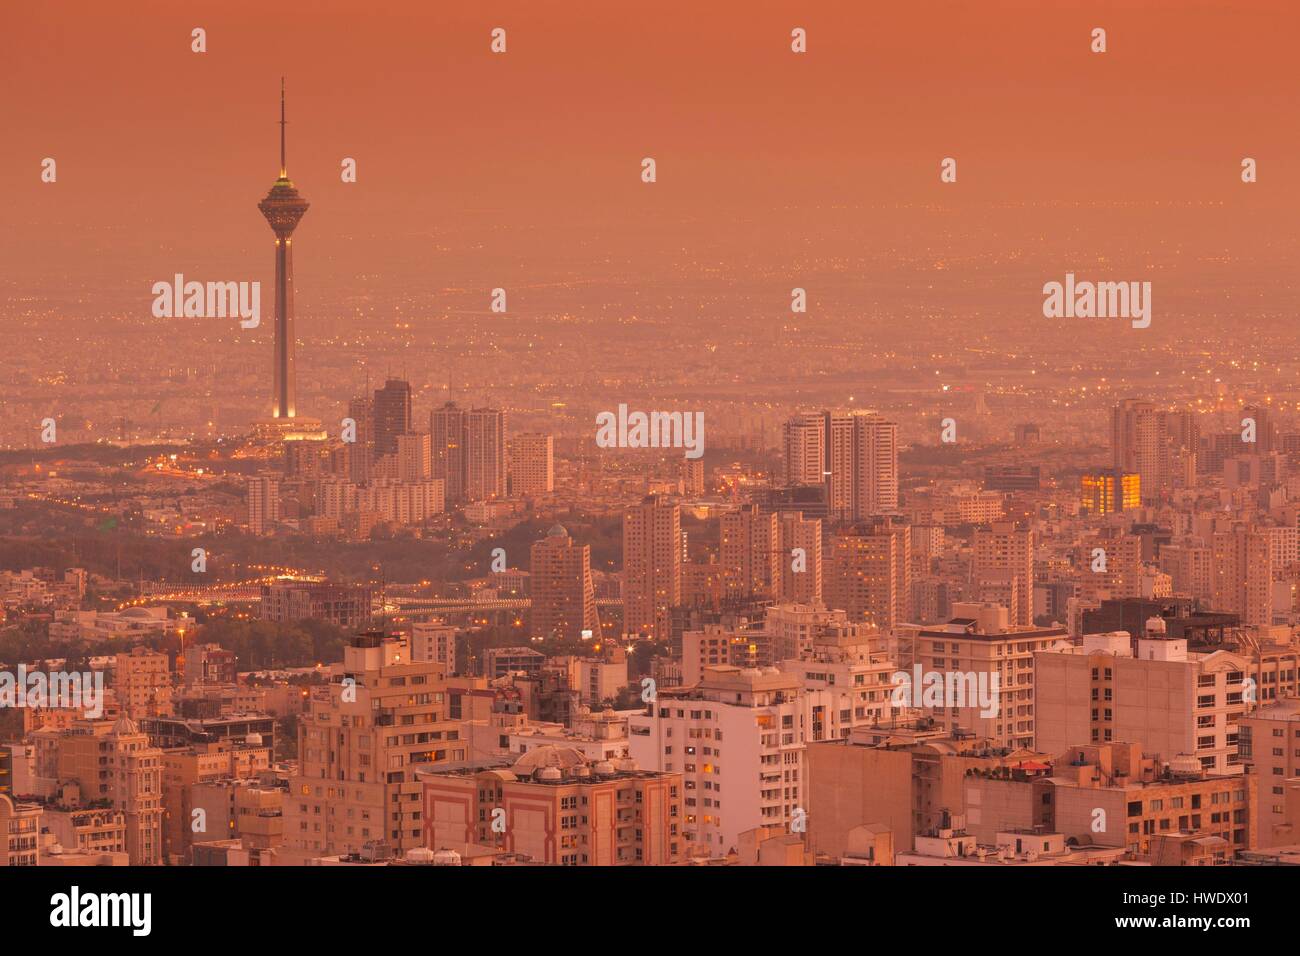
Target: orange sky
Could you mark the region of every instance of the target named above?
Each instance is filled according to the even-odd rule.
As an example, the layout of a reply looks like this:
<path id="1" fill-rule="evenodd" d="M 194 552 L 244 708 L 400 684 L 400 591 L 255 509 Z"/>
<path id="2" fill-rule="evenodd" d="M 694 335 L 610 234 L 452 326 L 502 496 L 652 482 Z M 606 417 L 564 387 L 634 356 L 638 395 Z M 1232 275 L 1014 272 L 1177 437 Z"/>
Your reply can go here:
<path id="1" fill-rule="evenodd" d="M 1119 201 L 1139 204 L 1090 221 L 1079 241 L 1104 251 L 1117 236 L 1140 237 L 1149 247 L 1203 236 L 1205 255 L 1230 241 L 1239 253 L 1277 256 L 1276 231 L 1296 221 L 1300 159 L 1295 42 L 1300 4 L 1189 0 L 958 2 L 543 2 L 490 3 L 213 0 L 116 2 L 11 3 L 0 39 L 0 192 L 4 209 L 0 246 L 12 284 L 102 271 L 126 277 L 212 272 L 255 255 L 258 271 L 269 271 L 269 233 L 255 206 L 276 175 L 278 77 L 289 76 L 290 173 L 313 206 L 299 231 L 302 267 L 345 282 L 350 270 L 384 268 L 382 236 L 445 239 L 486 260 L 542 260 L 585 224 L 614 250 L 630 250 L 651 229 L 660 252 L 713 240 L 766 256 L 787 257 L 789 235 L 834 249 L 836 221 L 824 208 L 934 203 L 960 228 L 1010 224 L 1009 248 L 1071 225 L 1071 204 Z M 1224 205 L 1182 212 L 1153 229 L 1147 202 Z M 959 159 L 959 184 L 940 185 L 937 164 L 944 155 Z M 1237 170 L 1247 154 L 1259 160 L 1260 183 L 1243 188 Z M 642 156 L 656 157 L 660 182 L 647 188 L 638 176 Z M 496 25 L 508 30 L 509 53 L 491 55 L 488 32 Z M 359 161 L 359 183 L 341 184 L 338 164 L 347 155 Z M 809 53 L 791 54 L 788 33 L 796 25 L 808 30 Z M 58 159 L 59 183 L 41 184 L 39 163 L 46 155 Z M 1108 29 L 1109 53 L 1089 52 L 1089 30 Z M 189 52 L 192 27 L 208 29 L 208 53 Z M 909 214 L 880 213 L 884 232 Z M 1065 204 L 1053 211 L 1022 208 L 1020 202 Z"/>

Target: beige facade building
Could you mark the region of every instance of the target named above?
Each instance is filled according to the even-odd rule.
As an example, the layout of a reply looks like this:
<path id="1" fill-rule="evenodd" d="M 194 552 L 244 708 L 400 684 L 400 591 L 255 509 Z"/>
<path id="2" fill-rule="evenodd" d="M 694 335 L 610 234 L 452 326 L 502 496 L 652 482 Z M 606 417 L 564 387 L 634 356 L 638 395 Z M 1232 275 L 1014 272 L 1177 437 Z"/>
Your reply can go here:
<path id="1" fill-rule="evenodd" d="M 132 866 L 157 865 L 163 861 L 162 824 L 163 820 L 162 785 L 163 751 L 150 745 L 148 736 L 140 731 L 137 724 L 124 715 L 113 721 L 77 720 L 66 730 L 41 730 L 32 735 L 36 750 L 36 776 L 48 782 L 52 792 L 63 792 L 68 806 L 83 807 L 102 801 L 121 813 L 125 823 L 125 847 Z M 75 784 L 76 792 L 64 787 L 67 783 Z"/>
<path id="2" fill-rule="evenodd" d="M 43 809 L 37 804 L 17 801 L 8 794 L 0 793 L 0 867 L 38 866 L 40 862 L 40 828 Z"/>
<path id="3" fill-rule="evenodd" d="M 776 598 L 783 602 L 810 604 L 821 603 L 823 595 L 823 569 L 822 522 L 818 519 L 806 519 L 798 512 L 780 515 L 780 544 L 777 565 L 780 572 L 780 591 Z"/>
<path id="4" fill-rule="evenodd" d="M 1245 625 L 1269 626 L 1272 622 L 1272 591 L 1273 569 L 1269 535 L 1266 530 L 1242 525 L 1230 531 L 1218 532 L 1213 535 L 1214 569 L 1214 609 L 1220 612 L 1237 614 Z"/>
<path id="5" fill-rule="evenodd" d="M 498 409 L 476 408 L 465 412 L 464 439 L 465 494 L 468 501 L 475 502 L 504 497 L 507 491 L 507 412 Z"/>
<path id="6" fill-rule="evenodd" d="M 122 811 L 109 807 L 75 807 L 67 805 L 59 797 L 44 803 L 41 825 L 66 852 L 85 854 L 93 857 L 105 854 L 126 854 L 126 822 Z M 72 793 L 79 793 L 74 786 Z"/>
<path id="7" fill-rule="evenodd" d="M 782 561 L 779 520 L 777 514 L 760 512 L 757 505 L 749 504 L 736 511 L 725 513 L 720 518 L 720 562 L 725 592 L 729 597 L 750 596 L 770 596 L 781 584 L 782 576 L 781 567 Z"/>
<path id="8" fill-rule="evenodd" d="M 562 526 L 554 525 L 545 538 L 533 544 L 531 551 L 531 604 L 530 633 L 535 640 L 552 638 L 571 641 L 600 636 L 601 631 L 596 609 L 594 583 L 590 565 L 590 548 L 586 545 L 576 545 Z"/>
<path id="9" fill-rule="evenodd" d="M 786 484 L 792 486 L 819 486 L 825 484 L 826 456 L 825 422 L 822 413 L 803 413 L 786 421 L 783 426 L 785 475 Z"/>
<path id="10" fill-rule="evenodd" d="M 396 436 L 396 464 L 395 476 L 399 481 L 408 482 L 428 481 L 432 476 L 431 459 L 431 435 L 423 432 L 407 432 Z"/>
<path id="11" fill-rule="evenodd" d="M 1037 651 L 1034 656 L 1037 747 L 1053 753 L 1081 743 L 1101 744 L 1122 741 L 1141 745 L 1145 754 L 1167 762 L 1179 757 L 1193 758 L 1207 774 L 1239 773 L 1238 728 L 1248 709 L 1247 691 L 1250 663 L 1247 658 L 1226 650 L 1206 654 L 1188 651 L 1186 640 L 1166 637 L 1164 620 L 1154 617 L 1147 623 L 1147 634 L 1134 639 L 1125 631 L 1083 635 L 1081 647 L 1059 646 Z"/>
<path id="12" fill-rule="evenodd" d="M 1036 808 L 1031 781 L 1042 776 L 1048 768 L 1041 754 L 998 748 L 992 740 L 966 735 L 953 738 L 926 721 L 905 723 L 897 728 L 856 728 L 847 738 L 808 746 L 808 841 L 811 849 L 837 858 L 849 851 L 852 830 L 865 825 L 890 830 L 894 853 L 914 850 L 917 837 L 941 826 L 949 814 L 967 815 L 969 831 L 984 842 L 990 842 L 999 829 L 1044 824 L 1047 817 Z M 1012 782 L 1022 784 L 1018 791 L 1011 789 Z"/>
<path id="13" fill-rule="evenodd" d="M 805 800 L 804 754 L 807 731 L 805 703 L 798 678 L 773 668 L 755 669 L 720 666 L 707 668 L 696 686 L 660 690 L 645 712 L 628 718 L 631 757 L 643 768 L 683 775 L 684 835 L 691 855 L 721 856 L 738 847 L 741 832 L 760 826 L 788 827 Z"/>
<path id="14" fill-rule="evenodd" d="M 623 586 L 624 630 L 626 634 L 648 636 L 664 641 L 671 636 L 671 609 L 681 603 L 682 587 L 683 546 L 679 505 L 659 496 L 651 496 L 624 512 L 623 531 Z"/>
<path id="15" fill-rule="evenodd" d="M 1240 748 L 1242 762 L 1251 768 L 1258 782 L 1258 846 L 1263 849 L 1300 843 L 1300 700 L 1292 698 L 1264 706 L 1240 719 Z"/>
<path id="16" fill-rule="evenodd" d="M 554 471 L 553 438 L 550 434 L 538 433 L 522 433 L 510 437 L 510 493 L 512 497 L 533 497 L 546 495 L 554 492 Z"/>
<path id="17" fill-rule="evenodd" d="M 911 569 L 909 528 L 881 521 L 838 530 L 830 539 L 828 553 L 828 571 L 824 584 L 826 603 L 847 613 L 851 621 L 872 623 L 883 630 L 904 622 L 910 617 L 911 589 Z"/>
<path id="18" fill-rule="evenodd" d="M 954 603 L 953 618 L 947 624 L 921 629 L 915 640 L 916 665 L 922 674 L 959 675 L 965 685 L 982 686 L 997 697 L 997 707 L 987 708 L 966 700 L 944 699 L 943 706 L 931 706 L 922 698 L 926 711 L 941 728 L 951 731 L 961 730 L 996 741 L 1001 747 L 1035 748 L 1036 714 L 1034 655 L 1056 645 L 1067 637 L 1067 629 L 1010 626 L 1008 610 L 998 605 Z"/>
<path id="19" fill-rule="evenodd" d="M 411 662 L 407 643 L 375 631 L 355 635 L 344 649 L 344 661 L 333 666 L 329 684 L 312 688 L 308 706 L 299 723 L 299 765 L 284 803 L 284 849 L 299 857 L 359 852 L 366 843 L 384 842 L 400 854 L 423 843 L 420 785 L 414 770 L 468 759 L 468 742 L 462 738 L 462 721 L 450 713 L 449 684 L 442 664 Z"/>
<path id="20" fill-rule="evenodd" d="M 271 764 L 271 754 L 258 735 L 249 735 L 254 739 L 237 742 L 215 742 L 163 751 L 163 799 L 166 810 L 164 815 L 163 846 L 165 857 L 172 864 L 187 864 L 192 843 L 229 837 L 226 826 L 229 816 L 216 807 L 196 799 L 195 791 L 201 786 L 229 780 L 247 780 L 268 769 Z"/>
<path id="21" fill-rule="evenodd" d="M 1103 846 L 1126 846 L 1137 858 L 1149 861 L 1162 847 L 1157 838 L 1188 834 L 1198 837 L 1219 837 L 1234 851 L 1255 848 L 1257 781 L 1255 775 L 1209 776 L 1201 773 L 1195 761 L 1166 765 L 1142 755 L 1142 746 L 1132 743 L 1074 746 L 1053 760 L 1053 817 L 1055 829 Z"/>
<path id="22" fill-rule="evenodd" d="M 114 676 L 114 687 L 120 711 L 135 720 L 172 714 L 172 676 L 168 656 L 163 653 L 156 653 L 143 646 L 137 646 L 128 653 L 117 654 Z"/>
<path id="23" fill-rule="evenodd" d="M 771 654 L 774 660 L 794 659 L 811 652 L 818 637 L 831 630 L 841 631 L 847 628 L 856 629 L 856 633 L 867 635 L 875 634 L 875 630 L 867 625 L 852 623 L 844 610 L 832 609 L 823 604 L 785 603 L 767 606 L 762 627 L 771 645 Z"/>
<path id="24" fill-rule="evenodd" d="M 682 774 L 644 771 L 629 759 L 592 761 L 577 749 L 544 744 L 521 756 L 509 765 L 443 771 L 421 770 L 424 844 L 430 850 L 450 849 L 459 852 L 482 845 L 529 857 L 532 862 L 573 866 L 668 865 L 680 862 L 687 845 L 683 838 Z"/>
<path id="25" fill-rule="evenodd" d="M 833 626 L 814 636 L 812 649 L 798 658 L 781 660 L 777 666 L 782 672 L 798 677 L 806 702 L 805 726 L 808 743 L 849 737 L 854 728 L 881 725 L 897 716 L 891 706 L 892 679 L 896 666 L 892 658 L 880 650 L 863 628 L 855 625 Z"/>
<path id="26" fill-rule="evenodd" d="M 191 791 L 194 808 L 202 810 L 207 826 L 206 834 L 195 834 L 194 844 L 225 838 L 239 839 L 245 849 L 261 851 L 274 850 L 281 846 L 283 838 L 283 805 L 287 795 L 283 789 L 259 785 L 255 780 L 226 777 L 196 784 Z"/>
<path id="27" fill-rule="evenodd" d="M 775 665 L 770 634 L 750 626 L 727 627 L 708 623 L 701 630 L 685 631 L 682 636 L 681 685 L 690 686 L 700 683 L 706 668 L 719 665 L 730 665 L 742 668 L 760 668 Z"/>
<path id="28" fill-rule="evenodd" d="M 435 663 L 443 666 L 447 675 L 456 673 L 456 645 L 457 627 L 434 621 L 412 622 L 409 641 L 411 661 L 415 663 Z"/>
<path id="29" fill-rule="evenodd" d="M 995 522 L 988 528 L 975 531 L 972 570 L 973 583 L 995 581 L 1002 582 L 1011 597 L 1011 603 L 1007 605 L 1012 625 L 1024 627 L 1033 625 L 1034 614 L 1033 597 L 1034 536 L 1032 530 L 1018 528 L 1014 522 Z"/>

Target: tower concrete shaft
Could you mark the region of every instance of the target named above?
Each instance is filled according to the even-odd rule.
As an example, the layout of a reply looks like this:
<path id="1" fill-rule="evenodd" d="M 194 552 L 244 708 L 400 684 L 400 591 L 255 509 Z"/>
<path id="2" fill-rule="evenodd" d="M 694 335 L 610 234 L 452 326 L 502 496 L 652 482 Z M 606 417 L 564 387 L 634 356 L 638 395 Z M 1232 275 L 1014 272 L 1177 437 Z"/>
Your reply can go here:
<path id="1" fill-rule="evenodd" d="M 294 418 L 296 413 L 295 343 L 292 250 L 292 234 L 309 206 L 287 175 L 284 84 L 282 79 L 281 104 L 281 174 L 258 207 L 274 232 L 276 248 L 275 289 L 275 326 L 272 405 L 274 418 Z"/>

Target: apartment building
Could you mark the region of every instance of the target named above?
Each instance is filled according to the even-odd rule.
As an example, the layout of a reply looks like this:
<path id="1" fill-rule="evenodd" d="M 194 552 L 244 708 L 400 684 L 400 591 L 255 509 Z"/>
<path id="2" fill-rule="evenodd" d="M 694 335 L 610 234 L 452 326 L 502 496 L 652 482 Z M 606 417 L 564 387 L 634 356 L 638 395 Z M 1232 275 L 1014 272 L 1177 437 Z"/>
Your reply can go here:
<path id="1" fill-rule="evenodd" d="M 787 826 L 804 803 L 804 748 L 808 730 L 799 678 L 773 668 L 745 669 L 732 666 L 708 666 L 696 686 L 661 690 L 644 713 L 628 718 L 631 757 L 643 768 L 683 775 L 683 835 L 692 855 L 722 856 L 738 846 L 741 832 L 760 826 Z"/>
<path id="2" fill-rule="evenodd" d="M 543 744 L 507 764 L 448 770 L 421 770 L 417 775 L 423 787 L 424 846 L 431 850 L 451 849 L 460 852 L 477 844 L 528 857 L 534 863 L 575 866 L 668 865 L 680 862 L 687 846 L 683 838 L 682 773 L 642 770 L 630 759 L 594 761 L 575 748 Z"/>
<path id="3" fill-rule="evenodd" d="M 1257 780 L 1255 775 L 1210 776 L 1202 772 L 1198 761 L 1186 758 L 1165 764 L 1143 755 L 1141 744 L 1125 742 L 1071 747 L 1052 761 L 1052 817 L 1055 830 L 1101 845 L 1127 847 L 1135 856 L 1149 862 L 1161 845 L 1157 838 L 1189 833 L 1202 838 L 1219 838 L 1235 851 L 1255 848 Z"/>
<path id="4" fill-rule="evenodd" d="M 299 722 L 299 765 L 284 804 L 284 848 L 299 858 L 358 852 L 367 843 L 382 841 L 399 853 L 423 844 L 420 783 L 415 779 L 415 769 L 466 760 L 468 749 L 459 717 L 452 717 L 448 697 L 449 683 L 440 664 L 411 662 L 407 642 L 376 632 L 364 632 L 352 637 L 344 649 L 344 661 L 331 667 L 330 683 L 312 688 L 308 705 Z"/>
<path id="5" fill-rule="evenodd" d="M 992 693 L 996 683 L 997 706 L 988 709 L 970 701 L 945 700 L 943 706 L 925 706 L 926 712 L 946 731 L 962 730 L 997 741 L 1002 747 L 1035 748 L 1035 715 L 1034 668 L 1035 652 L 1046 650 L 1067 638 L 1067 628 L 1012 627 L 1007 608 L 994 604 L 957 603 L 953 604 L 953 618 L 946 624 L 920 629 L 915 639 L 916 664 L 922 674 L 959 675 L 967 682 L 981 683 Z"/>
<path id="6" fill-rule="evenodd" d="M 1081 646 L 1060 646 L 1038 651 L 1034 656 L 1037 743 L 1040 749 L 1059 753 L 1073 744 L 1124 741 L 1140 744 L 1146 754 L 1167 762 L 1177 757 L 1193 757 L 1207 774 L 1239 773 L 1238 739 L 1240 722 L 1250 705 L 1248 683 L 1250 660 L 1227 649 L 1208 653 L 1189 652 L 1186 639 L 1168 636 L 1164 620 L 1155 616 L 1147 622 L 1146 634 L 1133 638 L 1125 631 L 1083 635 Z"/>
<path id="7" fill-rule="evenodd" d="M 1259 848 L 1269 848 L 1300 843 L 1300 700 L 1291 698 L 1263 706 L 1239 719 L 1241 762 L 1251 770 L 1258 782 L 1258 814 L 1257 835 Z"/>
<path id="8" fill-rule="evenodd" d="M 70 806 L 88 806 L 101 802 L 122 813 L 126 827 L 126 849 L 132 866 L 159 865 L 163 859 L 162 823 L 163 819 L 162 786 L 163 751 L 152 745 L 137 723 L 123 715 L 114 721 L 77 720 L 67 729 L 44 729 L 33 734 L 36 751 L 36 776 L 44 780 L 50 793 L 69 783 L 75 784 L 76 790 L 62 790 L 68 797 Z"/>

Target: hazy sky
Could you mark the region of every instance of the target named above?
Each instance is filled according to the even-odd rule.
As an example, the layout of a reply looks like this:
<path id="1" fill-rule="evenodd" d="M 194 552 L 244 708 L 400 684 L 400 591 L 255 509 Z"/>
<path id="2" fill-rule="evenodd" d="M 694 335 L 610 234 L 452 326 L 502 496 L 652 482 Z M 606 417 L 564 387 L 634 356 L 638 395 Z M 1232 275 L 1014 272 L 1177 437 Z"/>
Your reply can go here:
<path id="1" fill-rule="evenodd" d="M 183 271 L 197 278 L 270 278 L 270 232 L 255 206 L 277 174 L 278 78 L 289 78 L 290 174 L 312 204 L 295 240 L 302 294 L 377 276 L 392 287 L 464 287 L 513 270 L 578 280 L 616 260 L 644 267 L 648 287 L 699 256 L 729 274 L 815 261 L 869 244 L 904 255 L 952 242 L 952 254 L 1044 255 L 1046 279 L 1070 269 L 1069 248 L 1113 262 L 1119 278 L 1136 278 L 1162 254 L 1194 263 L 1244 257 L 1236 266 L 1290 288 L 1300 173 L 1296 3 L 1186 0 L 841 3 L 815 2 L 341 2 L 63 0 L 9 5 L 0 37 L 0 221 L 8 295 L 48 284 L 126 285 Z M 1258 159 L 1260 182 L 1245 187 L 1238 176 L 1244 155 Z M 658 183 L 645 186 L 638 177 L 642 156 L 658 160 Z M 508 53 L 492 55 L 489 32 L 498 25 L 508 30 Z M 958 159 L 958 184 L 940 184 L 939 161 Z M 1092 27 L 1108 30 L 1108 53 L 1089 52 Z M 808 54 L 790 52 L 790 30 L 808 31 Z M 358 183 L 340 182 L 342 158 L 358 160 Z M 57 159 L 58 183 L 40 182 L 41 159 Z M 191 29 L 205 27 L 209 52 L 191 53 Z"/>

